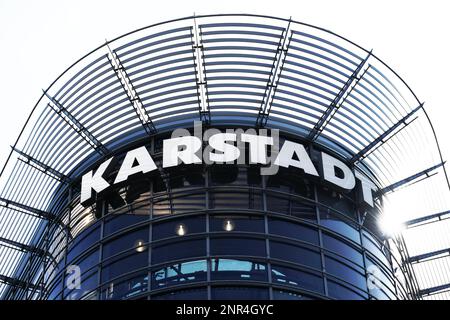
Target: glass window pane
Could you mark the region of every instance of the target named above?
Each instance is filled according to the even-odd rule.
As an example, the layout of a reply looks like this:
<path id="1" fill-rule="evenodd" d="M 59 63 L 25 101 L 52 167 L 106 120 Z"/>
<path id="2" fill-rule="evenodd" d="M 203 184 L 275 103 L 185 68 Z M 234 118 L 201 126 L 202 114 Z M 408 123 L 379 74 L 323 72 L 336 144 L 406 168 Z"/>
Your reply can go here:
<path id="1" fill-rule="evenodd" d="M 137 252 L 139 248 L 145 248 L 144 244 L 148 243 L 148 238 L 149 232 L 147 227 L 145 227 L 120 236 L 116 239 L 111 241 L 104 244 L 103 249 L 103 260 L 125 250 L 135 248 Z"/>
<path id="2" fill-rule="evenodd" d="M 329 250 L 333 253 L 339 254 L 340 255 L 361 266 L 363 265 L 363 259 L 362 254 L 352 247 L 344 242 L 326 234 L 323 234 L 323 242 L 324 248 Z"/>
<path id="3" fill-rule="evenodd" d="M 206 288 L 197 288 L 199 289 L 181 290 L 163 294 L 160 294 L 152 296 L 153 301 L 154 300 L 206 300 L 207 298 L 207 292 Z"/>
<path id="4" fill-rule="evenodd" d="M 298 270 L 290 268 L 274 265 L 272 265 L 272 278 L 273 282 L 285 285 L 293 286 L 312 291 L 318 292 L 322 294 L 324 293 L 324 285 L 322 277 L 313 274 Z"/>
<path id="5" fill-rule="evenodd" d="M 172 260 L 184 259 L 185 258 L 205 256 L 206 254 L 206 242 L 205 238 L 200 240 L 180 240 L 180 242 L 173 243 L 156 247 L 152 249 L 152 263 L 156 264 Z"/>
<path id="6" fill-rule="evenodd" d="M 358 287 L 363 290 L 367 291 L 367 282 L 365 276 L 360 273 L 352 268 L 336 260 L 329 257 L 325 257 L 325 264 L 326 272 L 348 282 Z"/>
<path id="7" fill-rule="evenodd" d="M 211 247 L 211 255 L 237 255 L 260 256 L 266 256 L 265 244 L 265 240 L 242 238 L 212 238 L 210 243 Z"/>
<path id="8" fill-rule="evenodd" d="M 205 216 L 195 216 L 193 217 L 189 217 L 173 219 L 163 222 L 154 223 L 152 227 L 152 239 L 157 240 L 172 237 L 176 237 L 181 235 L 185 235 L 205 232 L 206 228 Z M 181 230 L 183 231 L 183 234 L 180 234 Z"/>
<path id="9" fill-rule="evenodd" d="M 148 277 L 147 273 L 144 273 L 125 280 L 121 279 L 115 282 L 112 282 L 105 286 L 102 292 L 102 299 L 112 299 L 116 300 L 123 299 L 129 299 L 137 295 L 147 291 L 148 283 Z"/>
<path id="10" fill-rule="evenodd" d="M 213 287 L 211 290 L 211 295 L 212 299 L 227 300 L 265 300 L 269 299 L 269 294 L 268 289 L 264 288 L 259 288 L 237 287 Z"/>
<path id="11" fill-rule="evenodd" d="M 308 242 L 315 244 L 318 244 L 318 231 L 310 227 L 305 226 L 292 221 L 269 218 L 269 233 L 282 236 L 296 239 Z"/>
<path id="12" fill-rule="evenodd" d="M 354 241 L 359 244 L 361 243 L 359 231 L 354 227 L 350 225 L 350 221 L 346 221 L 341 218 L 336 214 L 331 213 L 324 209 L 320 209 L 320 221 L 321 225 L 333 231 Z"/>
<path id="13" fill-rule="evenodd" d="M 361 292 L 361 295 L 347 288 L 346 287 L 335 282 L 330 280 L 327 281 L 328 288 L 328 292 L 329 296 L 340 300 L 363 300 L 368 298 L 367 295 Z"/>
<path id="14" fill-rule="evenodd" d="M 213 259 L 212 262 L 211 279 L 216 280 L 250 280 L 267 281 L 267 272 L 266 265 L 262 263 L 250 261 L 243 260 L 227 259 Z"/>
<path id="15" fill-rule="evenodd" d="M 311 298 L 303 295 L 302 294 L 288 291 L 276 289 L 274 289 L 273 292 L 273 299 L 276 300 L 312 300 Z"/>
<path id="16" fill-rule="evenodd" d="M 193 282 L 206 281 L 207 264 L 205 260 L 198 260 L 194 261 L 191 261 L 174 264 L 167 266 L 152 272 L 152 288 L 155 289 L 189 282 Z"/>
<path id="17" fill-rule="evenodd" d="M 210 231 L 232 231 L 255 232 L 264 233 L 264 220 L 262 216 L 256 216 L 234 215 L 218 214 L 214 214 L 210 216 Z"/>
<path id="18" fill-rule="evenodd" d="M 148 251 L 137 253 L 126 257 L 118 259 L 108 265 L 103 267 L 101 277 L 103 283 L 110 280 L 123 274 L 128 273 L 148 265 Z"/>
<path id="19" fill-rule="evenodd" d="M 271 257 L 278 259 L 284 260 L 311 267 L 318 269 L 321 269 L 321 261 L 320 257 L 319 252 L 311 248 L 311 249 L 306 248 L 290 244 L 272 241 L 271 240 L 270 247 Z"/>
<path id="20" fill-rule="evenodd" d="M 90 246 L 99 241 L 100 237 L 100 228 L 97 226 L 92 229 L 87 229 L 83 231 L 80 235 L 78 235 L 74 241 L 74 243 L 69 250 L 67 258 L 69 262 L 88 249 Z"/>
<path id="21" fill-rule="evenodd" d="M 149 219 L 149 215 L 122 214 L 113 214 L 105 220 L 104 227 L 104 236 L 107 236 L 116 232 L 124 228 L 131 226 L 140 222 L 145 221 Z"/>

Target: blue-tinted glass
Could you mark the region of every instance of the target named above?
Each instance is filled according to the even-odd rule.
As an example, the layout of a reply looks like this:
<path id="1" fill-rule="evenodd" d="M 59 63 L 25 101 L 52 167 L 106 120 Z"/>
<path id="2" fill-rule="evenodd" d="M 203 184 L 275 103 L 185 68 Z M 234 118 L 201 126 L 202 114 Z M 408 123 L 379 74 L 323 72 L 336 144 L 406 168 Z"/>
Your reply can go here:
<path id="1" fill-rule="evenodd" d="M 267 272 L 266 265 L 258 262 L 230 259 L 213 259 L 212 262 L 211 279 L 216 280 L 252 280 L 267 281 Z"/>
<path id="2" fill-rule="evenodd" d="M 333 237 L 323 234 L 323 242 L 324 248 L 329 250 L 334 253 L 338 254 L 361 266 L 363 265 L 363 261 L 362 254 L 360 253 L 349 245 L 343 242 L 343 240 L 339 240 Z"/>
<path id="3" fill-rule="evenodd" d="M 205 216 L 195 216 L 191 217 L 180 218 L 164 222 L 154 223 L 152 227 L 152 236 L 153 240 L 157 240 L 165 238 L 174 237 L 178 237 L 177 232 L 181 224 L 185 231 L 185 235 L 205 232 L 206 227 L 205 220 Z"/>
<path id="4" fill-rule="evenodd" d="M 312 228 L 290 221 L 275 219 L 270 218 L 269 221 L 269 233 L 282 236 L 296 239 L 308 242 L 315 244 L 318 244 L 318 232 Z"/>
<path id="5" fill-rule="evenodd" d="M 320 210 L 321 216 L 320 214 L 321 223 L 324 227 L 328 228 L 335 232 L 352 240 L 359 244 L 361 243 L 360 236 L 359 232 L 346 221 L 340 220 L 337 215 L 333 215 L 328 213 L 324 210 Z"/>
<path id="6" fill-rule="evenodd" d="M 313 274 L 298 270 L 290 268 L 274 265 L 272 265 L 272 279 L 274 283 L 298 287 L 304 289 L 321 293 L 324 294 L 324 288 L 323 281 L 322 277 Z"/>
<path id="7" fill-rule="evenodd" d="M 148 285 L 148 278 L 147 273 L 143 273 L 138 276 L 133 276 L 132 278 L 124 280 L 120 280 L 116 282 L 112 282 L 105 286 L 105 288 L 102 293 L 102 299 L 112 299 L 116 300 L 123 299 L 129 299 L 143 292 L 147 291 Z"/>
<path id="8" fill-rule="evenodd" d="M 77 289 L 69 290 L 65 289 L 65 299 L 68 300 L 74 300 L 79 299 L 86 295 L 96 288 L 98 285 L 98 277 L 97 272 L 93 272 L 95 273 L 89 273 L 86 277 L 82 276 L 80 287 L 81 288 Z"/>
<path id="9" fill-rule="evenodd" d="M 232 215 L 215 214 L 210 217 L 210 231 L 232 231 L 255 232 L 264 233 L 264 221 L 263 217 L 259 216 Z"/>
<path id="10" fill-rule="evenodd" d="M 310 298 L 299 293 L 275 289 L 273 291 L 273 299 L 276 300 L 311 300 L 311 298 Z"/>
<path id="11" fill-rule="evenodd" d="M 240 192 L 235 192 L 235 190 L 226 190 L 222 191 L 210 192 L 210 208 L 215 209 L 222 209 L 226 210 L 235 209 L 262 209 L 262 199 L 260 191 L 249 191 L 243 190 Z"/>
<path id="12" fill-rule="evenodd" d="M 367 285 L 365 276 L 360 273 L 352 268 L 349 267 L 344 264 L 339 262 L 334 259 L 325 256 L 325 264 L 326 272 L 348 282 L 358 287 L 363 290 L 367 290 Z"/>
<path id="13" fill-rule="evenodd" d="M 152 272 L 152 288 L 156 289 L 173 285 L 184 284 L 182 283 L 193 282 L 206 281 L 207 264 L 205 260 L 197 260 L 195 261 L 191 261 L 180 263 L 175 264 L 167 266 Z"/>
<path id="14" fill-rule="evenodd" d="M 91 229 L 87 229 L 81 234 L 77 236 L 74 243 L 71 247 L 72 247 L 68 253 L 68 262 L 70 262 L 76 257 L 83 252 L 100 239 L 100 229 L 97 225 L 95 228 Z"/>
<path id="15" fill-rule="evenodd" d="M 268 289 L 262 288 L 235 287 L 213 287 L 211 291 L 211 295 L 212 299 L 227 300 L 265 300 L 269 299 Z"/>
<path id="16" fill-rule="evenodd" d="M 343 194 L 327 187 L 319 187 L 318 194 L 319 202 L 343 214 L 344 215 L 356 220 L 357 217 L 355 208 L 353 202 Z"/>
<path id="17" fill-rule="evenodd" d="M 104 236 L 109 235 L 117 231 L 130 226 L 149 219 L 149 215 L 123 214 L 114 214 L 109 217 L 107 221 L 105 221 L 104 228 Z"/>
<path id="18" fill-rule="evenodd" d="M 367 295 L 361 292 L 361 295 L 345 287 L 344 286 L 330 280 L 327 281 L 328 289 L 328 293 L 330 297 L 341 300 L 363 300 L 368 298 Z"/>
<path id="19" fill-rule="evenodd" d="M 186 240 L 180 239 L 179 242 L 169 244 L 156 247 L 152 249 L 152 263 L 156 264 L 172 260 L 175 260 L 193 257 L 198 257 L 206 255 L 206 242 L 204 239 L 198 240 Z"/>
<path id="20" fill-rule="evenodd" d="M 61 277 L 58 277 L 54 283 L 54 285 L 53 289 L 52 289 L 48 299 L 51 300 L 59 300 L 61 299 L 62 281 Z"/>
<path id="21" fill-rule="evenodd" d="M 131 255 L 124 258 L 120 258 L 113 262 L 102 268 L 102 272 L 101 276 L 102 280 L 102 283 L 126 273 L 128 273 L 148 265 L 148 250 L 143 252 L 137 253 Z"/>
<path id="22" fill-rule="evenodd" d="M 135 248 L 143 244 L 148 243 L 148 236 L 149 232 L 147 227 L 145 228 L 136 230 L 126 234 L 120 236 L 116 239 L 111 241 L 104 244 L 103 249 L 103 259 L 105 259 L 121 252 L 128 249 Z"/>
<path id="23" fill-rule="evenodd" d="M 206 288 L 199 288 L 199 289 L 181 290 L 168 293 L 151 296 L 153 300 L 206 300 L 207 298 L 207 292 Z"/>
<path id="24" fill-rule="evenodd" d="M 376 257 L 389 268 L 390 268 L 390 264 L 388 259 L 380 248 L 375 239 L 368 234 L 364 233 L 363 241 L 363 245 L 370 253 Z"/>
<path id="25" fill-rule="evenodd" d="M 283 243 L 271 241 L 270 246 L 271 257 L 282 260 L 287 261 L 293 262 L 299 264 L 312 267 L 314 268 L 321 269 L 321 261 L 320 257 L 319 252 L 313 249 L 309 249 L 290 244 Z"/>
<path id="26" fill-rule="evenodd" d="M 210 243 L 212 255 L 237 255 L 260 256 L 266 256 L 265 246 L 265 242 L 264 240 L 244 238 L 212 238 Z"/>
<path id="27" fill-rule="evenodd" d="M 99 263 L 99 251 L 97 248 L 95 251 L 89 254 L 85 257 L 75 263 L 79 266 L 79 267 L 82 274 L 86 272 Z"/>

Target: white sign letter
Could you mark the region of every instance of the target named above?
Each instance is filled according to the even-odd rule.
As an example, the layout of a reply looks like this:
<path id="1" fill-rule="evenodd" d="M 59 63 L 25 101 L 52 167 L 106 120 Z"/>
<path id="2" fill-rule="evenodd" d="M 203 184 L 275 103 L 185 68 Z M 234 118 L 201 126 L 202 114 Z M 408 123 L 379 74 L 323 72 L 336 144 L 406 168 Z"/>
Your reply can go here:
<path id="1" fill-rule="evenodd" d="M 267 154 L 267 150 L 266 145 L 273 145 L 273 138 L 271 137 L 262 136 L 246 134 L 241 134 L 241 141 L 249 143 L 250 147 L 250 163 L 268 164 Z"/>
<path id="2" fill-rule="evenodd" d="M 199 151 L 202 145 L 202 143 L 200 139 L 194 136 L 186 136 L 182 137 L 168 139 L 163 141 L 163 167 L 172 167 L 178 165 L 179 159 L 186 164 L 201 163 L 202 161 L 195 153 Z M 185 148 L 182 150 L 178 150 L 182 146 Z"/>
<path id="3" fill-rule="evenodd" d="M 157 168 L 154 162 L 145 146 L 132 150 L 127 153 L 114 182 L 114 184 L 127 180 L 129 176 L 141 172 L 145 174 L 154 170 Z M 139 165 L 132 167 L 136 160 Z"/>
<path id="4" fill-rule="evenodd" d="M 311 175 L 317 176 L 319 175 L 303 145 L 286 140 L 283 145 L 274 163 L 276 165 L 287 168 L 290 166 L 296 167 L 304 170 L 304 172 Z M 295 153 L 299 160 L 292 159 Z"/>
<path id="5" fill-rule="evenodd" d="M 92 170 L 84 175 L 83 174 L 81 185 L 81 193 L 80 200 L 81 204 L 82 204 L 91 198 L 92 194 L 92 189 L 98 193 L 104 190 L 110 186 L 108 182 L 103 178 L 103 176 L 108 168 L 113 158 L 111 158 L 104 162 L 103 162 L 94 174 Z"/>
<path id="6" fill-rule="evenodd" d="M 374 207 L 372 191 L 376 191 L 377 189 L 376 185 L 366 177 L 362 174 L 357 171 L 355 171 L 355 177 L 361 182 L 363 198 L 364 202 L 368 204 L 372 207 Z"/>
<path id="7" fill-rule="evenodd" d="M 348 166 L 341 161 L 323 152 L 322 153 L 322 159 L 323 171 L 324 179 L 344 189 L 350 190 L 355 187 L 355 178 L 353 173 Z M 335 168 L 339 168 L 343 173 L 343 177 L 336 176 Z"/>
<path id="8" fill-rule="evenodd" d="M 226 141 L 236 141 L 236 134 L 232 133 L 219 133 L 214 135 L 209 138 L 209 145 L 214 149 L 223 153 L 210 152 L 209 157 L 212 162 L 228 162 L 233 161 L 239 158 L 240 154 L 240 150 L 236 146 L 226 143 Z"/>

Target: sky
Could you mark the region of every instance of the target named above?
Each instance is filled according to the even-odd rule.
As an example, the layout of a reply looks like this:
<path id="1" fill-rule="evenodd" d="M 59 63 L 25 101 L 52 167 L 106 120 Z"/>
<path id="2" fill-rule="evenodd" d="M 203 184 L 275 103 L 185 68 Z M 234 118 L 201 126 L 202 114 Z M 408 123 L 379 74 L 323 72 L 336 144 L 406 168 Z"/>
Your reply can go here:
<path id="1" fill-rule="evenodd" d="M 449 1 L 430 0 L 426 1 L 362 1 L 344 0 L 336 1 L 314 0 L 277 1 L 253 0 L 202 1 L 198 0 L 182 1 L 168 0 L 161 2 L 134 0 L 121 1 L 113 0 L 87 0 L 68 1 L 41 0 L 37 1 L 15 0 L 0 0 L 0 96 L 0 165 L 4 162 L 29 113 L 42 92 L 58 75 L 79 58 L 108 39 L 112 39 L 131 30 L 166 20 L 197 14 L 232 13 L 249 13 L 270 15 L 288 18 L 322 27 L 339 34 L 368 49 L 373 49 L 374 53 L 403 77 L 425 105 L 437 132 L 445 159 L 450 157 L 450 127 L 447 122 L 450 115 L 449 88 L 450 60 L 448 56 L 450 49 L 449 33 L 450 29 L 450 6 Z"/>

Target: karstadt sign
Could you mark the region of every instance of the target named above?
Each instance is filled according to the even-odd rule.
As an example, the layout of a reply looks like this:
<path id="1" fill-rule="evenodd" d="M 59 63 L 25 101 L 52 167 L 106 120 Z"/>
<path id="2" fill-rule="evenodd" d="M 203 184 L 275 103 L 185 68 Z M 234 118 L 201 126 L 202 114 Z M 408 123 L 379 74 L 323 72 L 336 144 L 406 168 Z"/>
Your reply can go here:
<path id="1" fill-rule="evenodd" d="M 319 177 L 343 190 L 351 190 L 357 186 L 364 202 L 373 207 L 373 192 L 377 187 L 365 176 L 357 171 L 353 171 L 344 163 L 338 159 L 324 152 L 320 152 L 320 167 L 316 169 L 304 145 L 287 140 L 279 148 L 278 133 L 271 129 L 271 136 L 267 136 L 267 129 L 261 129 L 258 133 L 253 129 L 245 131 L 238 129 L 228 130 L 224 133 L 216 129 L 209 129 L 203 134 L 199 134 L 195 127 L 194 135 L 190 135 L 189 131 L 182 129 L 174 131 L 172 138 L 163 140 L 162 163 L 163 168 L 175 167 L 181 164 L 224 163 L 245 163 L 245 148 L 248 148 L 249 159 L 246 163 L 265 165 L 267 168 L 261 168 L 261 174 L 266 175 L 276 174 L 278 167 L 291 168 L 295 170 L 301 170 L 307 175 Z M 91 170 L 82 176 L 81 189 L 81 204 L 85 205 L 93 199 L 93 190 L 97 193 L 105 191 L 113 185 L 124 182 L 130 177 L 139 173 L 145 174 L 158 169 L 152 157 L 146 147 L 142 146 L 127 152 L 118 172 L 112 184 L 106 181 L 105 177 L 113 166 L 114 156 L 101 163 L 97 170 Z M 267 155 L 270 148 L 270 156 Z"/>

